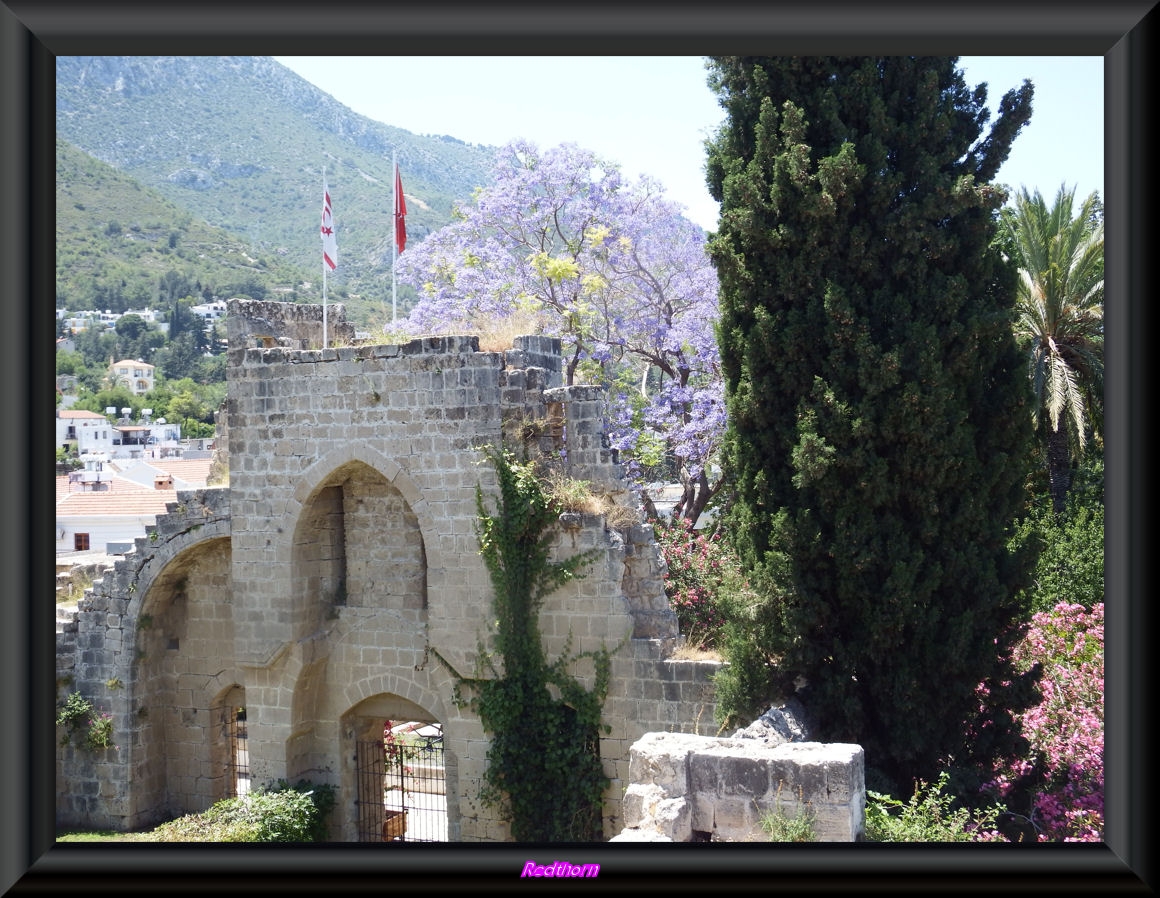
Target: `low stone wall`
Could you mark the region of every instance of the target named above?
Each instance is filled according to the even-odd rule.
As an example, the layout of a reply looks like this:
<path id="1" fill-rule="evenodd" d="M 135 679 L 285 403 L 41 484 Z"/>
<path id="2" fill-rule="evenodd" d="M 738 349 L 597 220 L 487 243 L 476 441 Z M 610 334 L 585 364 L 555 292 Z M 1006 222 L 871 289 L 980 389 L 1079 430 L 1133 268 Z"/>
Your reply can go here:
<path id="1" fill-rule="evenodd" d="M 647 733 L 630 748 L 630 784 L 621 805 L 625 829 L 611 841 L 769 841 L 760 821 L 765 814 L 779 811 L 792 818 L 804 808 L 812 814 L 818 842 L 850 842 L 859 840 L 864 832 L 865 787 L 863 750 L 858 744 L 801 742 L 771 746 L 754 739 L 720 738 L 674 733 Z"/>
<path id="2" fill-rule="evenodd" d="M 300 350 L 323 346 L 323 310 L 322 305 L 231 299 L 227 301 L 227 335 L 231 349 L 279 347 Z M 355 338 L 354 327 L 345 320 L 345 304 L 332 302 L 325 312 L 329 344 L 350 344 Z"/>

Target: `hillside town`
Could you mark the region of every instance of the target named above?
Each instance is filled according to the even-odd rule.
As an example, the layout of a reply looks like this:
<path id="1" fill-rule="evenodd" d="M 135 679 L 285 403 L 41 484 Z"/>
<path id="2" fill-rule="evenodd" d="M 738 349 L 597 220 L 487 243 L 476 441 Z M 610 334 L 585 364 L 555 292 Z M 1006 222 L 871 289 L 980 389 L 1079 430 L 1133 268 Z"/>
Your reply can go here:
<path id="1" fill-rule="evenodd" d="M 72 407 L 77 399 L 77 378 L 61 374 L 55 383 L 58 396 L 55 424 L 55 445 L 71 462 L 58 464 L 56 483 L 56 551 L 58 572 L 77 564 L 108 563 L 131 549 L 134 540 L 145 535 L 175 496 L 175 490 L 205 488 L 214 444 L 212 437 L 183 438 L 181 423 L 153 413 L 153 409 L 109 406 L 101 412 Z M 109 310 L 70 312 L 58 308 L 58 350 L 75 351 L 74 337 L 86 331 L 115 331 L 119 319 L 132 314 L 165 333 L 169 325 L 153 309 L 138 309 L 120 313 Z M 110 358 L 105 380 L 110 385 L 125 387 L 133 397 L 145 397 L 157 386 L 159 373 L 153 364 L 134 358 Z M 190 307 L 190 312 L 202 319 L 208 334 L 225 314 L 225 302 L 209 302 Z"/>
<path id="2" fill-rule="evenodd" d="M 128 418 L 129 409 L 106 409 L 106 414 L 58 407 L 56 415 L 56 444 L 76 457 L 82 467 L 58 466 L 56 481 L 56 550 L 58 570 L 90 561 L 92 555 L 119 556 L 130 550 L 136 538 L 145 536 L 158 515 L 166 512 L 166 503 L 174 501 L 175 491 L 206 487 L 211 461 L 213 439 L 181 439 L 180 426 L 162 418 L 152 419 L 147 408 L 136 422 Z"/>

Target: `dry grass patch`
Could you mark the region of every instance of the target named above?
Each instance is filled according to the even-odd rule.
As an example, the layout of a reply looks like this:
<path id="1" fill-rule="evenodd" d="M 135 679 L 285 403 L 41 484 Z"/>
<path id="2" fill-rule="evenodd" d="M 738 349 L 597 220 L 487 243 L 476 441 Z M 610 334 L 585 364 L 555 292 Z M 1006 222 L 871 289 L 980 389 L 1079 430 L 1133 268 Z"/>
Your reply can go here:
<path id="1" fill-rule="evenodd" d="M 564 513 L 569 512 L 604 516 L 607 524 L 610 528 L 617 529 L 633 526 L 640 523 L 640 516 L 637 510 L 617 503 L 613 497 L 606 494 L 595 492 L 588 481 L 578 480 L 558 471 L 550 471 L 543 478 L 545 495 Z"/>
<path id="2" fill-rule="evenodd" d="M 677 648 L 670 657 L 670 660 L 687 661 L 704 661 L 723 662 L 724 658 L 717 650 L 699 648 L 694 642 L 686 641 L 686 643 Z"/>

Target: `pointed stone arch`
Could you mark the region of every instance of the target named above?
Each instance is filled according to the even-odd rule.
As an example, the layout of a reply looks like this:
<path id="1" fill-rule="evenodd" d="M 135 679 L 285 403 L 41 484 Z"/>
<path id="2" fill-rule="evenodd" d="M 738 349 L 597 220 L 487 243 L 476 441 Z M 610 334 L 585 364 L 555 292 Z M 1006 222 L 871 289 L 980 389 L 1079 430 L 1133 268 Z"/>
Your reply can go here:
<path id="1" fill-rule="evenodd" d="M 381 802 L 383 795 L 374 796 L 373 779 L 368 789 L 367 771 L 359 768 L 366 760 L 366 746 L 372 742 L 382 743 L 384 723 L 416 722 L 439 725 L 444 735 L 440 745 L 438 778 L 442 783 L 441 806 L 443 834 L 435 840 L 459 841 L 461 814 L 459 792 L 458 755 L 454 748 L 456 721 L 449 718 L 439 691 L 426 687 L 396 671 L 385 671 L 348 685 L 342 692 L 343 710 L 339 717 L 340 741 L 338 755 L 342 760 L 339 772 L 340 794 L 347 797 L 332 822 L 339 840 L 351 842 L 377 840 L 377 825 L 367 834 L 367 820 L 372 819 L 382 823 L 382 806 L 375 811 L 363 806 L 367 801 Z M 427 830 L 421 838 L 433 838 Z"/>
<path id="2" fill-rule="evenodd" d="M 293 494 L 296 507 L 287 510 L 295 523 L 282 531 L 290 543 L 293 591 L 291 598 L 292 634 L 298 640 L 318 631 L 344 607 L 397 611 L 413 624 L 425 623 L 428 604 L 429 543 L 424 534 L 435 532 L 418 488 L 401 466 L 364 445 L 350 445 L 325 455 L 305 472 Z"/>
<path id="3" fill-rule="evenodd" d="M 231 544 L 227 535 L 186 541 L 184 549 L 169 543 L 166 561 L 132 593 L 138 602 L 132 646 L 134 660 L 130 686 L 132 710 L 135 721 L 135 790 L 155 804 L 140 809 L 147 818 L 202 811 L 233 792 L 227 753 L 220 744 L 221 721 L 214 717 L 227 693 L 244 683 L 242 672 L 233 664 L 234 634 L 231 614 Z"/>

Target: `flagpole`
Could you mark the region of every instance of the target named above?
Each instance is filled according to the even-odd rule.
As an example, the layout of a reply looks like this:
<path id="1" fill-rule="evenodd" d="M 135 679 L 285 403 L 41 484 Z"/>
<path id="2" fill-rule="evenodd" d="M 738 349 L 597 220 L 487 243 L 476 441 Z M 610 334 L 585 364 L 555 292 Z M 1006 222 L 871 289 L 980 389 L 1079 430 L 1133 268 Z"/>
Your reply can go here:
<path id="1" fill-rule="evenodd" d="M 322 261 L 323 281 L 323 289 L 322 293 L 323 301 L 323 309 L 322 324 L 323 334 L 322 347 L 325 351 L 328 347 L 328 330 L 327 307 L 327 265 L 324 253 Z M 325 166 L 323 166 L 322 170 L 324 185 L 324 194 L 326 189 Z"/>
<path id="2" fill-rule="evenodd" d="M 397 238 L 398 230 L 399 199 L 396 195 L 399 185 L 397 162 L 397 150 L 393 149 L 393 172 L 394 178 L 392 190 L 393 194 L 393 220 L 394 226 L 392 236 L 393 255 L 392 262 L 392 324 L 397 321 L 397 302 L 395 269 L 398 255 L 398 242 Z"/>

